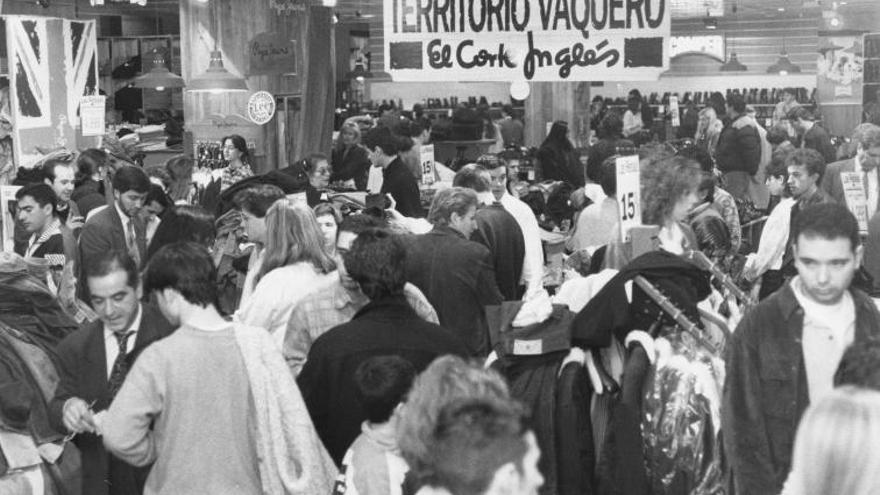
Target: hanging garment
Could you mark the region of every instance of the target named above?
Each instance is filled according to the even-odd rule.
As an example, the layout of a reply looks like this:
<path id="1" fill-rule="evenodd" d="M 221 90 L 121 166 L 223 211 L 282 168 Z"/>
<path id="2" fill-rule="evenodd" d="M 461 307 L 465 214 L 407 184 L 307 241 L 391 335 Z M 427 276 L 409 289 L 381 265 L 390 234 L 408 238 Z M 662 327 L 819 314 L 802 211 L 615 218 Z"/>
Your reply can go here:
<path id="1" fill-rule="evenodd" d="M 721 403 L 725 371 L 724 363 L 720 356 L 697 344 L 689 334 L 670 327 L 655 343 L 657 354 L 656 366 L 650 371 L 646 382 L 641 424 L 647 470 L 652 494 L 706 495 L 724 493 L 726 464 L 723 458 L 721 439 Z"/>

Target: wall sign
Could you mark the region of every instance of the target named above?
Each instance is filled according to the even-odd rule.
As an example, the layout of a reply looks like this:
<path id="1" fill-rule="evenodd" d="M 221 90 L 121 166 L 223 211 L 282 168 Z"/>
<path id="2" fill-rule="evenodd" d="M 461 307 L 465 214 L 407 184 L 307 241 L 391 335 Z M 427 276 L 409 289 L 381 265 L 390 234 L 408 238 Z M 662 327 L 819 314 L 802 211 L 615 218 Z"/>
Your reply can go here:
<path id="1" fill-rule="evenodd" d="M 597 0 L 384 0 L 384 29 L 386 70 L 395 81 L 517 81 L 656 80 L 669 64 L 670 7 L 667 0 L 645 0 L 641 1 Z"/>
<path id="2" fill-rule="evenodd" d="M 719 60 L 725 60 L 725 49 L 724 36 L 720 35 L 671 36 L 670 41 L 670 57 L 674 58 L 681 55 L 688 54 L 702 54 L 711 56 Z"/>
<path id="3" fill-rule="evenodd" d="M 276 108 L 275 98 L 272 94 L 265 91 L 258 91 L 251 95 L 248 101 L 248 116 L 253 122 L 259 125 L 263 125 L 271 121 L 275 114 Z"/>
<path id="4" fill-rule="evenodd" d="M 263 75 L 294 74 L 296 71 L 295 42 L 287 37 L 274 33 L 261 33 L 250 40 L 248 46 L 249 66 L 248 75 Z"/>
<path id="5" fill-rule="evenodd" d="M 617 197 L 620 219 L 620 226 L 621 240 L 626 243 L 629 239 L 629 230 L 633 227 L 641 225 L 640 178 L 639 158 L 635 155 L 630 156 L 624 156 L 616 159 Z"/>
<path id="6" fill-rule="evenodd" d="M 83 136 L 102 136 L 106 133 L 105 126 L 106 111 L 105 104 L 106 97 L 101 95 L 85 96 L 80 99 L 80 115 L 81 131 Z"/>

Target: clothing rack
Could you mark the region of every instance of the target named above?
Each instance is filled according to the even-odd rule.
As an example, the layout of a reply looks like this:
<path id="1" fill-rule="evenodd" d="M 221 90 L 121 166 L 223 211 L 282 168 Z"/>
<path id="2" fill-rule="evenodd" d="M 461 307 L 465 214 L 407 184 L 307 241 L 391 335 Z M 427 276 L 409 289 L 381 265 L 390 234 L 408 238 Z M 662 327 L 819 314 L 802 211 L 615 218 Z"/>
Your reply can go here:
<path id="1" fill-rule="evenodd" d="M 668 299 L 665 295 L 643 276 L 637 275 L 634 280 L 637 285 L 665 312 L 687 333 L 693 337 L 698 344 L 716 354 L 719 352 L 718 346 L 710 341 L 703 333 L 702 329 L 685 315 L 684 312 Z"/>
<path id="2" fill-rule="evenodd" d="M 735 297 L 738 302 L 742 305 L 742 311 L 745 312 L 755 305 L 755 301 L 752 295 L 746 293 L 738 287 L 731 277 L 717 266 L 717 265 L 702 252 L 697 250 L 692 250 L 685 253 L 685 258 L 696 264 L 698 266 L 710 272 L 715 279 L 719 281 L 726 290 Z"/>

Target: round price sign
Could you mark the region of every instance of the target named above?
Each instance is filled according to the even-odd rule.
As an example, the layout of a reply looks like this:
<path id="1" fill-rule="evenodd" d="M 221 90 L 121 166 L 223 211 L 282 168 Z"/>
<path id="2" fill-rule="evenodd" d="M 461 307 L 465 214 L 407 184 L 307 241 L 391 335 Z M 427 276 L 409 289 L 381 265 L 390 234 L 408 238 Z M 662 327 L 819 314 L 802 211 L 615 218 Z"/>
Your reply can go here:
<path id="1" fill-rule="evenodd" d="M 251 95 L 248 101 L 248 117 L 255 123 L 259 125 L 263 125 L 269 122 L 274 116 L 276 108 L 275 99 L 270 92 L 263 91 L 258 91 Z"/>

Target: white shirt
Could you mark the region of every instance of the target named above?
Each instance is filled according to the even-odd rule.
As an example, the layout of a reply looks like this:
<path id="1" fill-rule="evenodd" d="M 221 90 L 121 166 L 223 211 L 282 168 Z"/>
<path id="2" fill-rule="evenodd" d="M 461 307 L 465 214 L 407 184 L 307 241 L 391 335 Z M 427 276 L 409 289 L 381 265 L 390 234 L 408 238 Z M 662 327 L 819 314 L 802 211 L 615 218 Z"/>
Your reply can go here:
<path id="1" fill-rule="evenodd" d="M 623 135 L 626 137 L 632 136 L 642 130 L 643 124 L 641 112 L 635 113 L 628 109 L 623 116 Z"/>
<path id="2" fill-rule="evenodd" d="M 249 259 L 248 268 L 242 290 L 242 294 L 240 299 L 239 308 L 244 307 L 254 292 L 255 286 L 254 280 L 257 274 L 261 269 L 265 255 L 265 249 L 256 244 Z"/>
<path id="3" fill-rule="evenodd" d="M 512 215 L 520 227 L 523 233 L 525 249 L 521 281 L 526 287 L 526 295 L 543 287 L 544 265 L 544 255 L 540 232 L 536 217 L 528 205 L 506 192 L 500 199 L 501 206 Z"/>
<path id="4" fill-rule="evenodd" d="M 112 330 L 108 329 L 105 324 L 104 329 L 106 364 L 106 368 L 107 378 L 109 379 L 116 359 L 119 353 L 119 344 Z M 134 346 L 136 340 L 142 317 L 142 305 L 138 303 L 137 313 L 130 326 L 124 333 L 132 333 L 127 342 L 127 352 L 131 352 Z"/>
<path id="5" fill-rule="evenodd" d="M 748 280 L 755 280 L 769 270 L 780 270 L 789 235 L 791 210 L 796 201 L 792 198 L 783 198 L 770 213 L 762 230 L 757 252 L 748 255 L 743 273 Z"/>
<path id="6" fill-rule="evenodd" d="M 158 217 L 154 217 L 147 222 L 145 226 L 146 244 L 148 247 L 151 242 L 161 221 Z"/>
<path id="7" fill-rule="evenodd" d="M 814 403 L 833 390 L 833 378 L 846 348 L 854 341 L 855 331 L 855 307 L 851 294 L 846 290 L 841 301 L 833 305 L 824 305 L 811 300 L 803 291 L 800 276 L 791 280 L 791 286 L 798 302 L 804 311 L 804 318 L 802 338 L 802 349 L 807 379 L 809 402 Z"/>

